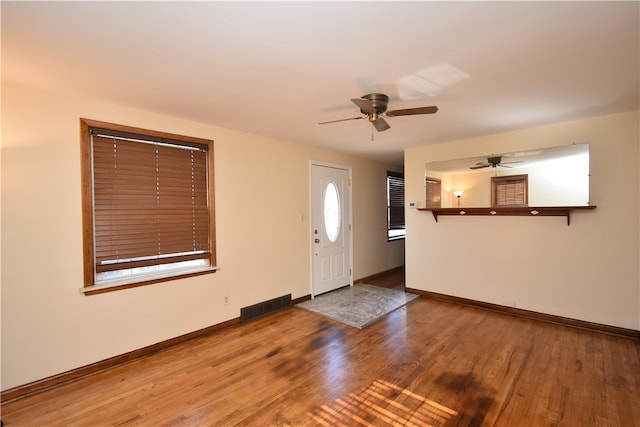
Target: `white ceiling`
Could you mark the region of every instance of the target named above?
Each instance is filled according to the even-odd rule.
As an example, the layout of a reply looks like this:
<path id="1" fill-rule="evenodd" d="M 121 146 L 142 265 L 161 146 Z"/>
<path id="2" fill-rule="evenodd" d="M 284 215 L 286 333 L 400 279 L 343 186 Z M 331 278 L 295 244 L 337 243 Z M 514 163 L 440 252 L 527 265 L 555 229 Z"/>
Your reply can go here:
<path id="1" fill-rule="evenodd" d="M 116 103 L 300 143 L 317 145 L 400 164 L 405 148 L 639 108 L 640 2 L 143 2 L 2 2 L 2 78 L 9 81 L 103 98 Z M 364 119 L 324 125 L 317 122 L 360 116 L 359 110 L 349 99 L 380 91 L 390 96 L 389 110 L 434 105 L 441 109 L 434 115 L 387 118 L 392 129 L 372 135 L 371 125 Z"/>

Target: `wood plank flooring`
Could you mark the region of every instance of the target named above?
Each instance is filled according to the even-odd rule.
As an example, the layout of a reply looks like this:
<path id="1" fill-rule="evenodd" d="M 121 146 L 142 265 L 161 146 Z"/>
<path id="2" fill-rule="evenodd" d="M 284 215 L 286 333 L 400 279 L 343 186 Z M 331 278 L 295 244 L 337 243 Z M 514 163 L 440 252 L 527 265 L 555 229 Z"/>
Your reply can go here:
<path id="1" fill-rule="evenodd" d="M 420 298 L 360 331 L 294 307 L 245 324 L 238 325 L 45 392 L 3 404 L 1 416 L 6 426 L 353 426 L 417 425 L 421 426 L 640 426 L 640 341 L 531 320 L 467 306 Z"/>

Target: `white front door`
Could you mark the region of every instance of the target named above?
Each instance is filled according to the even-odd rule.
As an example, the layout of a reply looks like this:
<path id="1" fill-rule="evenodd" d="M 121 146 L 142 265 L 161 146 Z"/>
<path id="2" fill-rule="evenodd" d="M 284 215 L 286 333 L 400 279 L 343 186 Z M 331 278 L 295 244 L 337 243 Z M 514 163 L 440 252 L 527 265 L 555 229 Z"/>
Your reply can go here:
<path id="1" fill-rule="evenodd" d="M 350 222 L 351 216 L 350 207 L 351 203 L 350 178 L 350 170 L 343 167 L 311 164 L 311 237 L 312 259 L 312 297 L 329 291 L 352 284 L 351 271 L 351 227 Z"/>

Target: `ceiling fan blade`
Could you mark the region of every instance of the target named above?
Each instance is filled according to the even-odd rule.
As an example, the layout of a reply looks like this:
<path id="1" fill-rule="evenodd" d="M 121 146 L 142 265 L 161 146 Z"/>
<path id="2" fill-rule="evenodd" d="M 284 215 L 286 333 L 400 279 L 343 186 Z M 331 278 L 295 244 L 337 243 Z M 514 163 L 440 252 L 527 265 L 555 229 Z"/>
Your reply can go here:
<path id="1" fill-rule="evenodd" d="M 427 114 L 432 114 L 438 111 L 438 106 L 429 106 L 427 107 L 421 107 L 388 111 L 384 114 L 389 117 L 400 116 L 414 115 Z"/>
<path id="2" fill-rule="evenodd" d="M 362 119 L 366 117 L 367 116 L 361 116 L 357 117 L 349 118 L 336 120 L 330 121 L 320 122 L 317 124 L 325 124 L 341 122 L 345 121 Z"/>
<path id="3" fill-rule="evenodd" d="M 471 169 L 480 169 L 489 167 L 492 166 L 488 164 L 482 164 L 484 165 L 473 166 L 469 168 Z"/>
<path id="4" fill-rule="evenodd" d="M 370 100 L 361 98 L 354 98 L 350 100 L 355 103 L 361 110 L 362 111 L 366 113 L 376 113 L 375 107 L 373 105 Z"/>
<path id="5" fill-rule="evenodd" d="M 373 126 L 375 127 L 378 132 L 384 131 L 390 128 L 388 124 L 383 118 L 379 117 L 376 120 L 372 121 Z"/>

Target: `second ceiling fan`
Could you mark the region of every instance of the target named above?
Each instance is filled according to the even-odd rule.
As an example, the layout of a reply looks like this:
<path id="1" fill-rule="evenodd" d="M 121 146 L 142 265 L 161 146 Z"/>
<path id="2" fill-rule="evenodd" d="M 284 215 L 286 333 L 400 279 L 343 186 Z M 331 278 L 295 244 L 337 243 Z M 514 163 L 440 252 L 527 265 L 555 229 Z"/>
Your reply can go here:
<path id="1" fill-rule="evenodd" d="M 360 109 L 362 116 L 322 122 L 318 124 L 325 124 L 367 118 L 372 124 L 378 132 L 384 131 L 390 128 L 389 124 L 385 121 L 383 117 L 390 117 L 414 115 L 431 114 L 435 113 L 439 110 L 437 106 L 420 107 L 387 111 L 388 101 L 389 99 L 387 95 L 379 93 L 371 93 L 358 98 L 351 99 Z"/>
<path id="2" fill-rule="evenodd" d="M 523 161 L 516 161 L 504 163 L 502 161 L 502 156 L 496 156 L 494 157 L 488 157 L 486 162 L 479 162 L 469 168 L 473 170 L 485 168 L 490 167 L 495 168 L 499 166 L 506 168 L 511 168 L 510 164 L 521 163 Z"/>

